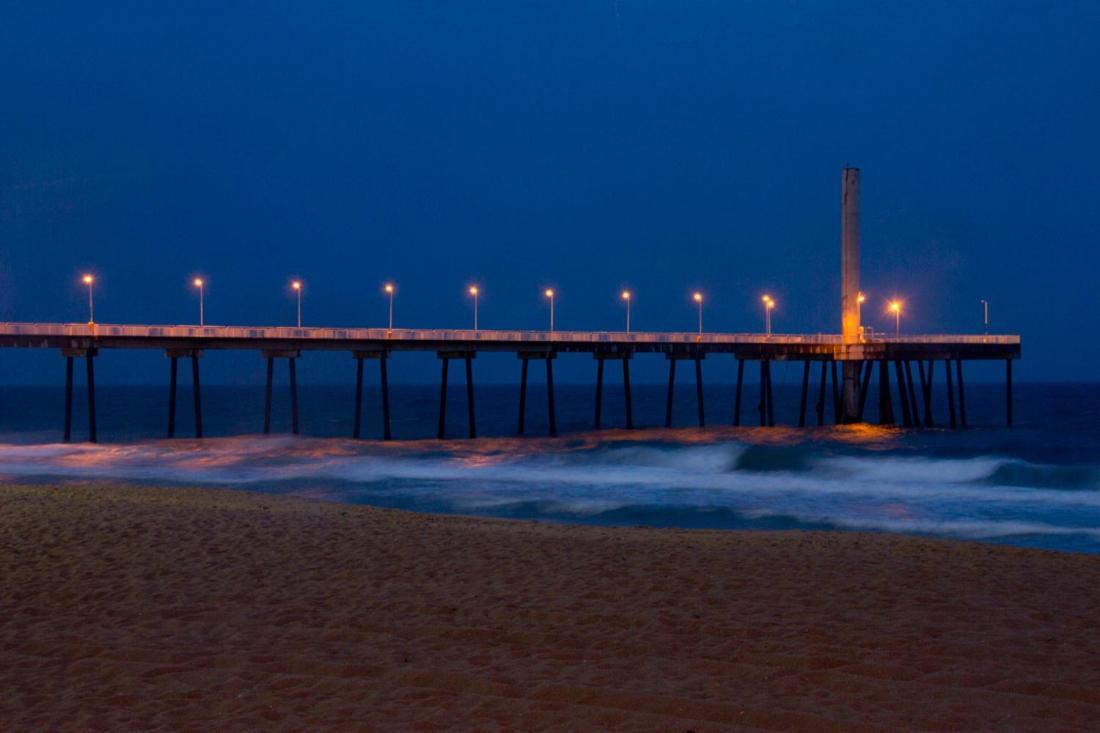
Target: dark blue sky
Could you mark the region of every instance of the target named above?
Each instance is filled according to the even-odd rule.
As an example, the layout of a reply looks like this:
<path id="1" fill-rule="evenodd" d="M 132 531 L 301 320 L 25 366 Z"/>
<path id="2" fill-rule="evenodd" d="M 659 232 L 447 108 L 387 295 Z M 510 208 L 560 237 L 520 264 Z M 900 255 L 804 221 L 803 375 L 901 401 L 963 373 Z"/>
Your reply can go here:
<path id="1" fill-rule="evenodd" d="M 483 286 L 482 327 L 544 327 L 543 286 L 557 287 L 559 328 L 619 328 L 621 285 L 634 290 L 637 329 L 690 329 L 690 289 L 707 292 L 707 330 L 759 330 L 761 292 L 777 296 L 776 330 L 817 332 L 838 330 L 840 169 L 849 163 L 863 170 L 863 282 L 872 300 L 864 319 L 885 328 L 878 306 L 893 293 L 907 300 L 906 329 L 923 332 L 980 330 L 980 298 L 991 301 L 994 329 L 1024 334 L 1024 379 L 1089 379 L 1097 376 L 1100 164 L 1100 4 L 1093 2 L 636 2 L 626 1 L 345 2 L 341 3 L 4 3 L 0 16 L 0 320 L 81 321 L 87 316 L 79 273 L 97 273 L 97 318 L 105 322 L 189 322 L 198 317 L 189 277 L 206 276 L 208 322 L 278 324 L 293 319 L 290 276 L 304 279 L 306 324 L 381 325 L 386 313 L 379 285 L 390 277 L 399 284 L 398 324 L 457 327 L 469 323 L 468 282 Z M 4 382 L 48 380 L 59 358 L 0 354 Z M 162 356 L 112 358 L 103 380 L 161 379 Z M 254 381 L 260 360 L 244 356 L 209 360 L 212 381 Z M 302 379 L 345 379 L 346 362 L 331 358 Z M 435 359 L 410 360 L 404 379 L 434 377 Z M 514 364 L 487 365 L 489 379 L 511 377 Z"/>

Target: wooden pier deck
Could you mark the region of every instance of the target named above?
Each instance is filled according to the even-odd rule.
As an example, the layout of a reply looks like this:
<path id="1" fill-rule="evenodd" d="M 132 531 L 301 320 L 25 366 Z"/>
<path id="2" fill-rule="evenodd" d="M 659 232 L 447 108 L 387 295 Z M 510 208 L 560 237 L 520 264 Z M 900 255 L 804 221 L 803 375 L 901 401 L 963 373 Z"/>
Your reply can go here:
<path id="1" fill-rule="evenodd" d="M 879 419 L 884 425 L 895 422 L 889 365 L 893 363 L 902 425 L 932 427 L 931 404 L 934 364 L 943 361 L 951 426 L 967 426 L 962 362 L 972 360 L 1004 360 L 1006 369 L 1006 422 L 1012 424 L 1012 361 L 1021 355 L 1021 338 L 1015 335 L 908 335 L 899 338 L 876 336 L 849 343 L 839 334 L 801 334 L 555 331 L 378 328 L 286 327 L 33 323 L 0 323 L 0 347 L 58 349 L 66 359 L 66 413 L 63 439 L 70 440 L 74 358 L 85 358 L 89 409 L 89 440 L 96 440 L 94 377 L 94 359 L 102 349 L 163 349 L 170 360 L 168 437 L 174 436 L 178 358 L 191 359 L 196 435 L 202 436 L 199 358 L 204 351 L 253 350 L 268 360 L 264 432 L 270 431 L 273 363 L 280 358 L 288 362 L 291 389 L 292 431 L 298 433 L 296 362 L 304 351 L 346 351 L 357 360 L 354 437 L 359 438 L 364 359 L 379 361 L 384 419 L 383 438 L 391 439 L 387 363 L 393 351 L 436 352 L 442 365 L 438 437 L 443 438 L 449 361 L 464 361 L 468 414 L 468 436 L 476 437 L 472 361 L 479 352 L 513 352 L 522 362 L 517 433 L 523 434 L 529 361 L 545 362 L 550 433 L 556 433 L 553 387 L 553 361 L 562 353 L 589 353 L 597 362 L 595 429 L 601 427 L 604 361 L 622 362 L 627 428 L 633 427 L 628 363 L 635 355 L 664 354 L 670 366 L 666 425 L 671 427 L 673 390 L 677 360 L 694 360 L 699 426 L 703 426 L 702 362 L 710 355 L 729 355 L 738 361 L 733 423 L 740 424 L 745 361 L 759 363 L 761 396 L 757 406 L 761 425 L 775 425 L 770 362 L 803 360 L 802 391 L 798 425 L 805 426 L 812 364 L 820 365 L 816 424 L 825 424 L 826 383 L 831 371 L 834 421 L 842 420 L 837 364 L 858 362 L 856 386 L 859 395 L 858 422 L 862 417 L 874 366 L 878 364 Z M 916 362 L 922 400 L 918 401 L 912 365 Z"/>

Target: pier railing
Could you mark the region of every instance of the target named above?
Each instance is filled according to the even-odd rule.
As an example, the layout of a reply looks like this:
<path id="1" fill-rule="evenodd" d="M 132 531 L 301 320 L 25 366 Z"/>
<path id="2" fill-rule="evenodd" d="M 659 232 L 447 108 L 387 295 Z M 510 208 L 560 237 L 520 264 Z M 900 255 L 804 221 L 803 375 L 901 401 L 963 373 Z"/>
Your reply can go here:
<path id="1" fill-rule="evenodd" d="M 650 344 L 740 344 L 839 345 L 843 343 L 840 334 L 762 334 L 758 333 L 565 331 L 462 329 L 359 328 L 262 326 L 229 326 L 26 323 L 0 323 L 0 336 L 85 338 L 232 340 L 259 341 L 269 340 L 439 342 L 499 344 L 503 343 Z M 866 344 L 978 344 L 1019 345 L 1019 335 L 925 334 L 896 337 L 868 337 L 859 342 Z"/>

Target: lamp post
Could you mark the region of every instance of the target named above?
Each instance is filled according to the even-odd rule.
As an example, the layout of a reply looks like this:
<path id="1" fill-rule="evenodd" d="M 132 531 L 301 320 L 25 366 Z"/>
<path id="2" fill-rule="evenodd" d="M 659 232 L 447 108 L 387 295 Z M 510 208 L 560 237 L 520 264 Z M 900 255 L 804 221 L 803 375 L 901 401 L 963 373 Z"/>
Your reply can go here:
<path id="1" fill-rule="evenodd" d="M 987 300 L 983 299 L 979 302 L 981 302 L 983 306 L 983 317 L 984 331 L 985 335 L 988 335 L 989 329 L 989 304 Z"/>
<path id="2" fill-rule="evenodd" d="M 861 323 L 861 305 L 865 302 L 866 298 L 865 293 L 859 292 L 856 299 L 857 305 L 857 322 Z M 860 325 L 859 328 L 860 337 L 862 338 L 862 325 Z"/>
<path id="3" fill-rule="evenodd" d="M 626 310 L 626 333 L 631 333 L 631 301 L 632 295 L 629 290 L 624 290 L 621 294 L 621 298 L 625 302 Z"/>
<path id="4" fill-rule="evenodd" d="M 204 280 L 201 278 L 194 278 L 193 284 L 198 290 L 199 294 L 200 316 L 200 327 L 204 327 Z"/>
<path id="5" fill-rule="evenodd" d="M 767 336 L 770 336 L 772 331 L 771 326 L 771 311 L 775 306 L 775 302 L 770 295 L 765 294 L 762 299 L 765 309 L 765 332 Z"/>
<path id="6" fill-rule="evenodd" d="M 896 338 L 900 338 L 900 317 L 902 309 L 902 302 L 895 300 L 890 302 L 889 307 L 889 311 L 895 315 L 895 334 Z"/>
<path id="7" fill-rule="evenodd" d="M 473 298 L 473 302 L 474 308 L 473 312 L 474 324 L 474 330 L 478 331 L 478 303 L 479 289 L 476 285 L 469 287 L 469 293 Z"/>
<path id="8" fill-rule="evenodd" d="M 698 331 L 699 335 L 702 335 L 703 329 L 703 296 L 701 292 L 695 292 L 692 297 L 693 301 L 698 305 Z"/>
<path id="9" fill-rule="evenodd" d="M 94 304 L 93 291 L 94 277 L 90 274 L 85 274 L 82 278 L 83 283 L 87 285 L 88 291 L 89 315 L 89 325 L 94 324 Z"/>
<path id="10" fill-rule="evenodd" d="M 554 333 L 554 317 L 555 295 L 555 290 L 547 288 L 544 294 L 549 301 L 550 313 L 550 322 L 549 320 L 550 333 Z"/>
<path id="11" fill-rule="evenodd" d="M 383 288 L 388 297 L 388 310 L 389 314 L 388 319 L 388 329 L 392 331 L 393 327 L 394 296 L 395 290 L 395 286 L 391 283 L 386 283 Z"/>
<path id="12" fill-rule="evenodd" d="M 302 323 L 301 309 L 302 287 L 302 283 L 298 280 L 294 280 L 291 284 L 292 289 L 295 291 L 297 300 L 297 327 L 301 329 Z"/>

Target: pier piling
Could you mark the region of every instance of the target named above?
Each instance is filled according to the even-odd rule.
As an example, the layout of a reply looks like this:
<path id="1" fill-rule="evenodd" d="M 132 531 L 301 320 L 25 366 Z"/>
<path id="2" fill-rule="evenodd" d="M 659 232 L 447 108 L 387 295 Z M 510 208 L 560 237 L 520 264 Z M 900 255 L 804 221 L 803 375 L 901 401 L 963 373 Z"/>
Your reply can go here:
<path id="1" fill-rule="evenodd" d="M 821 364 L 817 405 L 816 406 L 817 426 L 820 427 L 824 426 L 825 416 L 826 382 L 827 384 L 827 362 L 822 361 Z"/>
<path id="2" fill-rule="evenodd" d="M 906 389 L 906 382 L 901 359 L 894 359 L 895 373 L 897 380 L 897 386 L 902 415 L 903 426 L 908 428 L 913 426 L 911 409 Z"/>
<path id="3" fill-rule="evenodd" d="M 296 366 L 297 356 L 290 356 L 288 360 L 291 412 L 291 430 L 293 435 L 299 435 L 298 393 L 297 387 Z"/>
<path id="4" fill-rule="evenodd" d="M 517 435 L 523 436 L 525 431 L 525 415 L 529 359 L 521 354 L 520 357 L 522 363 L 521 370 L 521 379 L 519 401 Z"/>
<path id="5" fill-rule="evenodd" d="M 175 427 L 177 390 L 178 356 L 170 355 L 170 372 L 168 406 L 168 415 L 167 438 L 171 439 L 175 437 Z"/>
<path id="6" fill-rule="evenodd" d="M 953 429 L 957 427 L 954 386 L 951 368 L 951 359 L 945 359 L 944 362 L 946 377 L 946 388 L 948 401 L 949 421 L 950 427 Z"/>
<path id="7" fill-rule="evenodd" d="M 964 428 L 968 427 L 965 398 L 965 393 L 963 371 L 963 359 L 956 359 L 956 368 L 960 427 Z"/>
<path id="8" fill-rule="evenodd" d="M 193 401 L 195 436 L 197 438 L 203 438 L 203 430 L 201 400 L 201 391 L 199 365 L 199 353 L 196 351 L 191 354 L 192 375 L 193 385 Z"/>
<path id="9" fill-rule="evenodd" d="M 809 376 L 811 364 L 809 360 L 805 360 L 803 366 L 798 424 L 799 427 L 805 427 L 805 422 L 807 405 Z"/>
<path id="10" fill-rule="evenodd" d="M 95 393 L 94 366 L 95 349 L 88 349 L 85 354 L 86 368 L 86 381 L 88 412 L 89 442 L 93 443 L 97 443 L 97 423 Z"/>
<path id="11" fill-rule="evenodd" d="M 597 431 L 601 429 L 602 393 L 603 389 L 604 361 L 603 355 L 596 355 L 597 367 L 596 390 L 595 404 L 594 427 Z"/>
<path id="12" fill-rule="evenodd" d="M 744 367 L 745 362 L 744 358 L 737 358 L 737 371 L 732 424 L 735 426 L 741 426 L 742 398 Z"/>
<path id="13" fill-rule="evenodd" d="M 862 363 L 858 408 L 858 422 L 863 422 L 867 397 L 870 383 L 873 375 L 874 361 L 867 360 Z"/>
<path id="14" fill-rule="evenodd" d="M 547 395 L 548 403 L 548 431 L 550 436 L 556 436 L 557 430 L 554 389 L 553 374 L 553 366 L 554 354 L 548 354 L 545 360 L 546 368 Z"/>
<path id="15" fill-rule="evenodd" d="M 70 355 L 65 357 L 66 361 L 66 376 L 65 397 L 64 420 L 64 432 L 63 441 L 67 443 L 71 441 L 72 425 L 73 380 L 73 357 Z"/>
<path id="16" fill-rule="evenodd" d="M 697 355 L 694 360 L 695 364 L 695 372 L 697 407 L 698 426 L 701 428 L 705 427 L 704 402 L 704 394 L 702 376 L 702 357 Z"/>
<path id="17" fill-rule="evenodd" d="M 272 395 L 273 377 L 274 357 L 270 356 L 266 356 L 265 410 L 264 411 L 264 417 L 263 432 L 265 435 L 270 434 L 272 406 Z"/>
<path id="18" fill-rule="evenodd" d="M 675 380 L 676 364 L 676 359 L 672 355 L 668 355 L 669 371 L 666 406 L 665 428 L 670 428 L 672 425 L 672 418 Z"/>
<path id="19" fill-rule="evenodd" d="M 388 353 L 384 352 L 379 356 L 379 371 L 382 409 L 383 425 L 383 440 L 388 441 L 392 440 L 390 406 L 388 382 Z"/>
<path id="20" fill-rule="evenodd" d="M 879 425 L 895 425 L 892 402 L 890 380 L 888 365 L 887 361 L 884 359 L 879 361 Z"/>
<path id="21" fill-rule="evenodd" d="M 630 354 L 624 354 L 622 357 L 622 364 L 624 391 L 626 427 L 629 431 L 634 428 L 630 375 L 629 367 L 630 359 Z"/>
<path id="22" fill-rule="evenodd" d="M 363 357 L 356 355 L 356 379 L 352 438 L 358 440 L 361 436 L 361 423 L 363 380 Z"/>
<path id="23" fill-rule="evenodd" d="M 467 402 L 468 436 L 471 439 L 476 438 L 475 404 L 472 368 L 472 354 L 467 354 L 464 356 L 465 368 L 466 392 Z"/>

